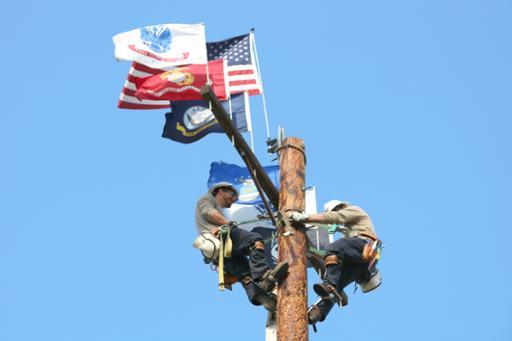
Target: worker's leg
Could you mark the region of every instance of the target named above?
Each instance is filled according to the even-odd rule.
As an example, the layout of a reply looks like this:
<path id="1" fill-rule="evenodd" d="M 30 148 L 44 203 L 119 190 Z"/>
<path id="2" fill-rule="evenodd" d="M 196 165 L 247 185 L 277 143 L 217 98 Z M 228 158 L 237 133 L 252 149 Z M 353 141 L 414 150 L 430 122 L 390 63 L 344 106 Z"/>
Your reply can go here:
<path id="1" fill-rule="evenodd" d="M 263 291 L 268 292 L 272 291 L 277 282 L 288 272 L 288 264 L 284 262 L 279 263 L 272 271 L 270 271 L 265 254 L 265 246 L 261 237 L 259 234 L 238 228 L 234 228 L 231 232 L 231 238 L 233 242 L 233 254 L 245 255 L 248 256 L 250 270 L 253 281 L 257 282 Z"/>
<path id="2" fill-rule="evenodd" d="M 308 309 L 308 322 L 311 324 L 324 321 L 336 302 L 334 299 L 325 300 L 323 299 L 318 302 Z"/>
<path id="3" fill-rule="evenodd" d="M 243 287 L 250 302 L 256 306 L 263 305 L 269 312 L 274 312 L 276 308 L 276 297 L 267 293 L 254 283 L 250 276 L 250 268 L 246 256 L 240 255 L 232 255 L 232 257 L 227 260 L 226 267 L 232 274 L 236 276 Z"/>
<path id="4" fill-rule="evenodd" d="M 262 238 L 256 233 L 241 229 L 242 228 L 235 228 L 231 230 L 231 237 L 233 244 L 232 255 L 248 256 L 251 276 L 252 280 L 259 280 L 269 268 L 265 254 L 265 247 Z"/>
<path id="5" fill-rule="evenodd" d="M 326 251 L 326 255 L 324 259 L 325 271 L 322 284 L 315 284 L 313 288 L 317 294 L 323 297 L 327 297 L 331 294 L 334 294 L 340 301 L 342 305 L 348 304 L 348 298 L 343 289 L 350 280 L 355 280 L 356 279 L 351 279 L 350 272 L 346 272 L 350 269 L 350 264 L 360 264 L 362 249 L 366 243 L 365 241 L 359 238 L 341 238 L 327 246 Z M 340 285 L 340 281 L 344 283 L 344 285 Z"/>
<path id="6" fill-rule="evenodd" d="M 354 263 L 348 263 L 344 264 L 343 271 L 338 284 L 338 289 L 342 290 L 350 284 L 356 281 L 360 281 L 366 278 L 368 273 L 368 269 L 366 264 Z"/>
<path id="7" fill-rule="evenodd" d="M 346 247 L 347 241 L 345 238 L 341 238 L 330 244 L 326 248 L 326 255 L 324 259 L 325 272 L 323 278 L 323 284 L 316 284 L 312 287 L 316 293 L 322 297 L 328 297 L 330 293 L 337 293 L 339 280 L 340 280 L 342 272 L 342 250 Z"/>

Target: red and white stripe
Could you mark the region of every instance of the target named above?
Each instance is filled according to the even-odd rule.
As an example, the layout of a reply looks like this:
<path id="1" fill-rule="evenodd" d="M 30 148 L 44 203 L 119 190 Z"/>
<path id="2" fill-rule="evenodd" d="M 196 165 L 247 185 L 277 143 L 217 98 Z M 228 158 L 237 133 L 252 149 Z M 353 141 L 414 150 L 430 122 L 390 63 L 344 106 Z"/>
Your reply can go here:
<path id="1" fill-rule="evenodd" d="M 166 69 L 157 69 L 151 68 L 139 63 L 133 62 L 118 101 L 118 107 L 126 109 L 164 109 L 170 107 L 170 101 L 166 100 L 140 100 L 135 97 L 136 86 L 135 85 L 135 79 L 149 77 L 166 71 Z M 235 94 L 247 91 L 249 95 L 257 95 L 261 93 L 261 87 L 256 69 L 253 65 L 238 65 L 227 67 L 227 77 L 229 84 L 229 94 Z"/>
<path id="2" fill-rule="evenodd" d="M 251 95 L 257 95 L 261 93 L 261 87 L 256 69 L 253 65 L 236 65 L 234 66 L 228 66 L 227 69 L 229 86 L 229 90 L 230 94 L 235 94 L 240 93 L 246 91 Z"/>
<path id="3" fill-rule="evenodd" d="M 135 97 L 136 86 L 134 80 L 138 78 L 143 78 L 164 72 L 166 70 L 151 68 L 139 63 L 133 62 L 118 101 L 118 107 L 126 109 L 161 109 L 170 107 L 170 100 L 140 100 Z"/>

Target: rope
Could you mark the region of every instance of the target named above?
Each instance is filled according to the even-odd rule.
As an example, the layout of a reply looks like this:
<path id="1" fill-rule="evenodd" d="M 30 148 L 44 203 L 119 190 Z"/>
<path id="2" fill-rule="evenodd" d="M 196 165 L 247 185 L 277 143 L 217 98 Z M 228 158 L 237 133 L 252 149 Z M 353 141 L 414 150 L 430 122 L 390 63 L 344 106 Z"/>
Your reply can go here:
<path id="1" fill-rule="evenodd" d="M 258 190 L 260 196 L 266 208 L 273 225 L 277 228 L 277 224 L 275 219 L 273 215 L 273 212 L 266 198 L 256 173 L 255 169 L 252 170 L 253 174 L 253 179 Z"/>
<path id="2" fill-rule="evenodd" d="M 327 225 L 311 225 L 310 227 L 306 226 L 306 229 L 312 230 L 321 229 L 328 230 L 326 231 L 330 234 L 333 234 L 338 231 L 338 225 L 336 224 L 331 224 Z"/>

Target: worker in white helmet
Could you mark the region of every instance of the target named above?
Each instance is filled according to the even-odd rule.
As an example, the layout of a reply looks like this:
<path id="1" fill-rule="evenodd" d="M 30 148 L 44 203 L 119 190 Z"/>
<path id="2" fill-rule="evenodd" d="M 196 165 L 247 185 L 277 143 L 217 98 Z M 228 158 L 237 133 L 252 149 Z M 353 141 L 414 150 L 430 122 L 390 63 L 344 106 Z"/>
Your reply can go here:
<path id="1" fill-rule="evenodd" d="M 197 202 L 195 214 L 196 227 L 199 234 L 208 234 L 217 237 L 220 232 L 220 227 L 224 225 L 230 225 L 230 236 L 232 243 L 232 250 L 231 257 L 225 260 L 227 268 L 232 279 L 240 281 L 244 288 L 250 301 L 255 305 L 262 305 L 273 314 L 276 308 L 276 299 L 274 295 L 269 295 L 279 280 L 287 274 L 289 264 L 285 262 L 278 263 L 274 269 L 270 269 L 265 256 L 265 246 L 262 238 L 259 234 L 238 228 L 235 222 L 229 222 L 224 215 L 223 209 L 229 207 L 238 200 L 239 192 L 230 182 L 220 182 L 212 186 Z M 213 254 L 211 258 L 215 258 Z"/>
<path id="2" fill-rule="evenodd" d="M 324 213 L 308 215 L 302 212 L 293 212 L 289 214 L 292 221 L 303 223 L 336 224 L 339 230 L 344 234 L 344 238 L 340 238 L 327 246 L 324 260 L 325 270 L 322 283 L 318 283 L 313 286 L 314 291 L 323 299 L 317 304 L 308 309 L 308 319 L 311 325 L 324 320 L 334 304 L 339 303 L 343 306 L 348 304 L 348 298 L 343 289 L 349 284 L 357 280 L 364 292 L 370 291 L 380 285 L 380 274 L 375 267 L 375 245 L 380 245 L 371 220 L 367 213 L 362 209 L 345 201 L 331 200 L 324 205 Z"/>

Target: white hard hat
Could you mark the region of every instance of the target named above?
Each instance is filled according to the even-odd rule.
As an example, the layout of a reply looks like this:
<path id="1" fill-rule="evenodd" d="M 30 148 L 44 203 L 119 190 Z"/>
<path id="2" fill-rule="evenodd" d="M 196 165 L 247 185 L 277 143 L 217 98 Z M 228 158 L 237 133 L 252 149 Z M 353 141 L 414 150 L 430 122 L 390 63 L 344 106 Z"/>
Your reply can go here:
<path id="1" fill-rule="evenodd" d="M 210 233 L 204 233 L 199 235 L 194 242 L 193 246 L 201 251 L 204 257 L 208 259 L 213 259 L 218 257 L 220 246 L 220 240 L 214 236 Z"/>
<path id="2" fill-rule="evenodd" d="M 379 270 L 375 268 L 370 277 L 367 281 L 358 283 L 360 285 L 362 293 L 366 293 L 375 289 L 381 285 L 382 281 L 381 275 Z"/>
<path id="3" fill-rule="evenodd" d="M 342 205 L 349 205 L 349 202 L 345 201 L 333 200 L 331 200 L 324 204 L 324 212 L 328 212 L 333 210 L 339 206 Z"/>
<path id="4" fill-rule="evenodd" d="M 239 193 L 235 186 L 231 183 L 227 182 L 219 182 L 217 183 L 216 183 L 209 188 L 208 193 L 212 194 L 216 189 L 223 188 L 228 188 L 232 190 L 236 195 L 237 200 L 239 197 Z"/>

